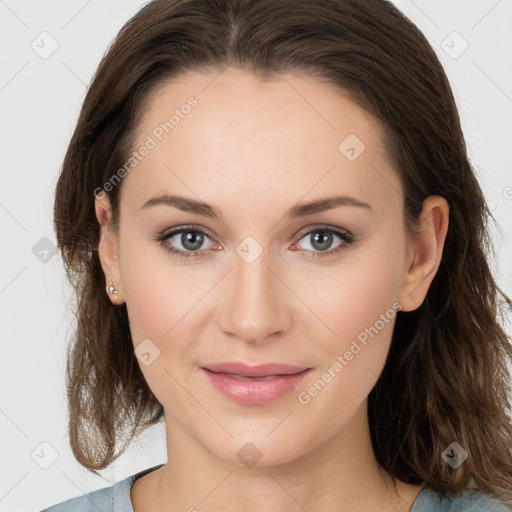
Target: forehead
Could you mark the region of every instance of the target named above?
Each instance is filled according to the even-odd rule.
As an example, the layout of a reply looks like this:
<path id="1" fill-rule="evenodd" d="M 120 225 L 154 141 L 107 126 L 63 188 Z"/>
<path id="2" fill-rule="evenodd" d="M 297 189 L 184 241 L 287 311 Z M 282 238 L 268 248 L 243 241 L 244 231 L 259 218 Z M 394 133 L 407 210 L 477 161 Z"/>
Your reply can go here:
<path id="1" fill-rule="evenodd" d="M 283 198 L 283 206 L 288 208 L 291 202 L 312 199 L 330 193 L 344 193 L 368 202 L 378 200 L 401 202 L 401 188 L 398 176 L 388 161 L 380 122 L 329 84 L 312 77 L 284 73 L 271 80 L 263 81 L 246 72 L 229 69 L 222 71 L 188 72 L 151 91 L 137 133 L 136 151 L 144 145 L 152 147 L 126 177 L 122 193 L 139 206 L 152 195 L 165 192 L 195 195 L 208 203 L 223 204 L 229 198 L 235 207 L 237 200 L 246 206 L 259 204 L 267 198 L 270 206 L 276 205 L 277 198 Z"/>

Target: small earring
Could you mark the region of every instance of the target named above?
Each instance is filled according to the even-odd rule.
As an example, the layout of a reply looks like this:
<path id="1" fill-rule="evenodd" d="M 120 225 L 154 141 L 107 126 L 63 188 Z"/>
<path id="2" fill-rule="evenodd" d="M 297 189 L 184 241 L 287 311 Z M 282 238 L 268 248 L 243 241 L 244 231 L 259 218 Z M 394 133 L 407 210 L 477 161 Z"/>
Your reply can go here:
<path id="1" fill-rule="evenodd" d="M 111 294 L 118 295 L 118 290 L 114 287 L 112 281 L 111 284 L 109 288 L 109 293 Z"/>
<path id="2" fill-rule="evenodd" d="M 411 299 L 414 301 L 412 302 L 417 302 L 417 299 L 415 298 Z"/>

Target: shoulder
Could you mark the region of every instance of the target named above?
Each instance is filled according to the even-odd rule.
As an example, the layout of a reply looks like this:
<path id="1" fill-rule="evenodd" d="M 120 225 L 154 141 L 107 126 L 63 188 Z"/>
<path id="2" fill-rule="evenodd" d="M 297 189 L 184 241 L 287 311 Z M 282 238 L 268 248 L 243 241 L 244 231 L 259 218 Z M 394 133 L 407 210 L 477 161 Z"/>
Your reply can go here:
<path id="1" fill-rule="evenodd" d="M 130 491 L 133 484 L 136 480 L 144 475 L 161 467 L 163 463 L 132 475 L 108 487 L 87 493 L 52 506 L 41 511 L 42 512 L 133 512 L 130 496 Z"/>
<path id="2" fill-rule="evenodd" d="M 113 486 L 110 487 L 94 491 L 65 501 L 45 509 L 40 512 L 99 512 L 109 512 L 113 511 Z"/>
<path id="3" fill-rule="evenodd" d="M 410 512 L 512 512 L 512 506 L 507 506 L 496 499 L 476 491 L 469 490 L 465 492 L 460 496 L 448 498 L 448 497 L 443 498 L 429 488 L 424 488 L 420 493 L 415 500 Z"/>

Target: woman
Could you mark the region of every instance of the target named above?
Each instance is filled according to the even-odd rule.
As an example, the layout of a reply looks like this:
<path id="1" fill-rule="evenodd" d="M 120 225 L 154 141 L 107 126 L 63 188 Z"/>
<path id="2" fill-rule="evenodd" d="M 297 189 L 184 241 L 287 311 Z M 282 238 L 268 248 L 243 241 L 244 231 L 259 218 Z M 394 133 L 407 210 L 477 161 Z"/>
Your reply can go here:
<path id="1" fill-rule="evenodd" d="M 508 363 L 512 348 L 499 322 L 502 295 L 488 267 L 486 221 L 491 215 L 469 162 L 452 90 L 436 55 L 421 32 L 389 2 L 353 0 L 157 0 L 149 3 L 125 25 L 102 61 L 86 97 L 56 188 L 55 221 L 58 243 L 78 297 L 76 338 L 70 350 L 67 370 L 71 445 L 77 461 L 93 472 L 112 463 L 140 431 L 164 418 L 168 461 L 101 490 L 46 509 L 52 512 L 82 509 L 151 511 L 204 510 L 380 511 L 507 510 L 512 500 L 512 458 Z"/>

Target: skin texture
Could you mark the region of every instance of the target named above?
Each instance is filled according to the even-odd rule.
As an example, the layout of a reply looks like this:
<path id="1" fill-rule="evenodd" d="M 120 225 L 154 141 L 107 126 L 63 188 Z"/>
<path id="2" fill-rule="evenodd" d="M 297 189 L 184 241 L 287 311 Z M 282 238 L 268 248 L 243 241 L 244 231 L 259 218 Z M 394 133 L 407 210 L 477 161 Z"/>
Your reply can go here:
<path id="1" fill-rule="evenodd" d="M 124 179 L 121 192 L 119 234 L 108 229 L 109 201 L 106 195 L 94 200 L 101 231 L 99 250 L 107 287 L 113 282 L 119 293 L 111 299 L 116 305 L 126 301 L 134 347 L 149 338 L 161 353 L 148 367 L 138 362 L 152 391 L 164 407 L 168 456 L 168 465 L 137 480 L 130 493 L 135 511 L 238 510 L 295 511 L 407 511 L 421 488 L 399 482 L 395 493 L 390 478 L 375 461 L 368 430 L 367 397 L 383 368 L 390 344 L 394 319 L 386 323 L 329 383 L 306 404 L 299 403 L 298 394 L 308 390 L 353 342 L 398 302 L 406 312 L 420 306 L 439 264 L 448 223 L 448 205 L 442 197 L 428 197 L 417 231 L 407 233 L 403 220 L 403 190 L 398 176 L 387 160 L 378 121 L 327 84 L 311 77 L 288 74 L 264 84 L 246 72 L 230 68 L 224 71 L 188 73 L 154 91 L 138 131 L 137 149 L 161 122 L 193 96 L 199 103 Z M 199 370 L 199 365 L 230 360 L 249 363 L 278 362 L 314 369 L 296 391 L 270 404 L 259 406 L 240 405 L 219 394 Z M 165 250 L 165 245 L 186 250 L 177 234 L 162 244 L 153 239 L 164 230 L 192 224 L 206 232 L 200 258 L 180 259 Z M 369 204 L 371 208 L 343 206 L 301 218 L 286 218 L 285 213 L 290 207 L 334 194 L 347 195 Z M 209 203 L 222 213 L 220 220 L 162 205 L 142 209 L 143 202 L 166 192 Z M 325 257 L 309 231 L 324 224 L 351 232 L 355 242 L 345 243 L 335 235 L 326 251 L 342 246 L 342 251 Z M 365 150 L 352 162 L 337 147 L 351 133 L 365 143 Z M 237 253 L 237 247 L 250 235 L 264 251 L 250 264 Z M 243 465 L 237 455 L 249 441 L 262 453 L 253 467 Z"/>

